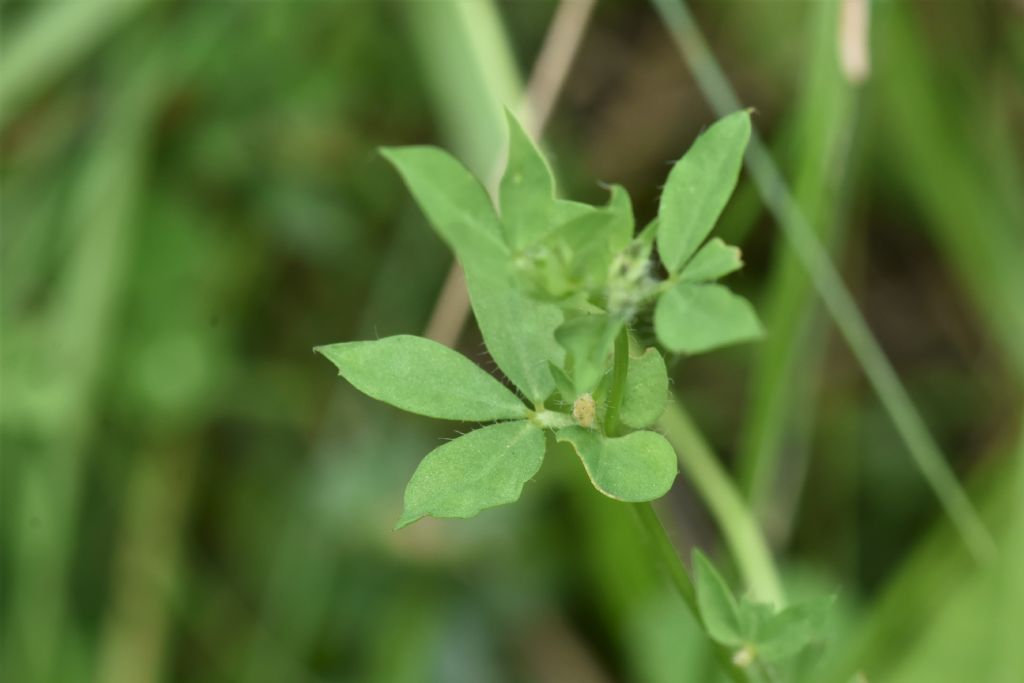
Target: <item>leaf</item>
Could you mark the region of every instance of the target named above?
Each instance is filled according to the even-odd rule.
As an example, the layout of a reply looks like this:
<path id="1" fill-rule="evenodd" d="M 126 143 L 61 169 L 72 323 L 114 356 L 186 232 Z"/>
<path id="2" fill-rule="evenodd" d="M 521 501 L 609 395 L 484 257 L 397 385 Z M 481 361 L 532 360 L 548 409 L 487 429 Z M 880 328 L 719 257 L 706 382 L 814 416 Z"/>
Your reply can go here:
<path id="1" fill-rule="evenodd" d="M 514 385 L 535 404 L 541 404 L 554 391 L 554 382 L 548 369 L 548 362 L 562 367 L 565 352 L 555 339 L 554 332 L 563 323 L 563 314 L 557 306 L 533 300 L 515 286 L 511 279 L 475 273 L 467 273 L 467 284 L 474 314 L 489 352 L 499 367 Z"/>
<path id="2" fill-rule="evenodd" d="M 405 491 L 404 511 L 395 528 L 401 528 L 425 516 L 464 518 L 475 516 L 483 509 L 514 502 L 520 497 L 523 485 L 536 474 L 542 463 L 545 447 L 543 431 L 529 422 L 517 421 L 486 426 L 459 437 L 435 449 L 425 457 L 413 475 Z"/>
<path id="3" fill-rule="evenodd" d="M 571 380 L 561 367 L 557 366 L 549 362 L 549 370 L 554 381 L 556 390 L 559 392 L 561 400 L 567 405 L 571 406 L 577 394 Z"/>
<path id="4" fill-rule="evenodd" d="M 746 640 L 740 619 L 739 609 L 733 594 L 724 580 L 704 554 L 695 548 L 692 558 L 696 596 L 701 618 L 709 636 L 717 642 L 730 647 L 738 647 L 744 644 Z"/>
<path id="5" fill-rule="evenodd" d="M 498 381 L 461 354 L 429 339 L 407 335 L 398 335 L 374 341 L 359 341 L 322 346 L 314 349 L 336 365 L 340 375 L 365 394 L 407 411 L 436 418 L 469 421 L 479 421 L 524 418 L 530 413 L 522 401 Z"/>
<path id="6" fill-rule="evenodd" d="M 622 326 L 622 321 L 604 314 L 591 314 L 576 317 L 568 320 L 555 331 L 555 338 L 566 351 L 573 380 L 574 398 L 585 392 L 592 392 L 607 370 L 609 356 L 613 349 L 615 338 Z"/>
<path id="7" fill-rule="evenodd" d="M 550 221 L 549 229 L 552 229 L 578 217 L 600 210 L 596 207 L 585 203 L 562 199 L 556 199 L 550 209 L 549 221 Z"/>
<path id="8" fill-rule="evenodd" d="M 512 114 L 506 110 L 509 138 L 508 161 L 499 189 L 502 222 L 504 226 L 508 244 L 517 249 L 533 242 L 551 228 L 552 208 L 555 198 L 555 184 L 549 165 L 532 140 Z"/>
<path id="9" fill-rule="evenodd" d="M 610 225 L 608 229 L 610 246 L 613 251 L 619 251 L 627 247 L 633 238 L 635 226 L 631 199 L 626 189 L 620 185 L 614 184 L 609 187 L 611 195 L 604 210 L 611 216 Z"/>
<path id="10" fill-rule="evenodd" d="M 600 272 L 602 279 L 612 255 L 628 246 L 633 237 L 634 222 L 632 204 L 628 193 L 621 185 L 613 185 L 609 188 L 611 195 L 608 202 L 604 207 L 589 207 L 589 211 L 581 212 L 555 229 L 551 235 L 562 239 L 577 256 L 573 261 L 580 262 L 591 260 L 599 253 L 605 267 Z"/>
<path id="11" fill-rule="evenodd" d="M 382 149 L 381 154 L 396 167 L 430 223 L 454 252 L 466 271 L 486 274 L 503 273 L 507 267 L 508 258 L 499 221 L 487 192 L 479 182 L 460 162 L 443 150 L 427 146 L 411 146 L 407 147 Z"/>
<path id="12" fill-rule="evenodd" d="M 471 301 L 485 342 L 493 358 L 509 379 L 530 399 L 536 403 L 544 400 L 553 391 L 553 383 L 546 365 L 547 360 L 560 365 L 564 354 L 553 338 L 553 331 L 562 323 L 562 314 L 556 307 L 531 301 L 513 285 L 509 268 L 508 251 L 503 241 L 498 218 L 483 187 L 459 162 L 445 152 L 432 147 L 385 148 L 382 153 L 399 171 L 430 222 L 455 252 L 465 269 Z"/>
<path id="13" fill-rule="evenodd" d="M 730 344 L 747 341 L 760 337 L 764 333 L 755 313 L 749 302 L 729 291 L 726 287 L 715 284 L 694 284 L 683 282 L 661 295 L 656 305 L 654 317 L 655 329 L 659 341 L 670 351 L 691 354 L 695 354 Z"/>
<path id="14" fill-rule="evenodd" d="M 632 205 L 627 192 L 620 186 L 612 186 L 610 202 L 604 207 L 560 203 L 557 213 L 571 216 L 568 220 L 555 226 L 534 242 L 524 247 L 516 257 L 517 270 L 524 276 L 525 281 L 543 297 L 558 299 L 583 289 L 603 289 L 607 280 L 611 263 L 616 254 L 626 248 L 632 240 L 633 224 Z"/>
<path id="15" fill-rule="evenodd" d="M 702 247 L 684 268 L 680 275 L 680 281 L 687 282 L 698 282 L 715 280 L 743 267 L 742 257 L 739 248 L 728 245 L 719 238 L 713 238 Z"/>
<path id="16" fill-rule="evenodd" d="M 620 421 L 631 428 L 639 429 L 652 425 L 664 411 L 668 397 L 668 381 L 666 365 L 660 353 L 655 348 L 649 348 L 639 357 L 630 356 L 625 388 L 619 414 Z"/>
<path id="17" fill-rule="evenodd" d="M 699 137 L 682 158 L 675 165 L 668 176 L 659 206 L 660 225 L 657 238 L 660 255 L 671 275 L 677 273 L 712 230 L 736 185 L 751 130 L 750 117 L 748 111 L 738 111 L 718 121 Z"/>
<path id="18" fill-rule="evenodd" d="M 759 627 L 755 640 L 755 646 L 760 656 L 767 661 L 777 661 L 797 654 L 812 643 L 822 640 L 834 601 L 831 597 L 802 602 L 791 606 L 765 620 Z"/>
<path id="19" fill-rule="evenodd" d="M 637 242 L 643 246 L 648 255 L 653 248 L 654 243 L 660 227 L 660 222 L 658 217 L 654 217 L 635 237 Z"/>
<path id="20" fill-rule="evenodd" d="M 677 459 L 671 445 L 658 433 L 647 431 L 634 432 L 622 437 L 607 438 L 594 430 L 575 426 L 562 429 L 557 432 L 557 441 L 571 443 L 581 460 L 594 486 L 605 495 L 618 500 L 629 502 L 642 502 L 660 498 L 670 489 L 677 473 Z"/>
<path id="21" fill-rule="evenodd" d="M 606 207 L 597 207 L 570 220 L 552 230 L 540 243 L 545 247 L 565 254 L 564 262 L 571 279 L 585 287 L 592 288 L 601 287 L 607 278 L 610 264 L 615 255 L 629 244 L 632 238 L 633 223 L 632 208 L 628 193 L 620 186 L 611 187 L 612 195 Z"/>
<path id="22" fill-rule="evenodd" d="M 740 598 L 738 605 L 741 632 L 748 643 L 757 642 L 758 634 L 764 631 L 766 626 L 776 616 L 776 610 L 771 604 L 752 601 L 745 597 Z"/>

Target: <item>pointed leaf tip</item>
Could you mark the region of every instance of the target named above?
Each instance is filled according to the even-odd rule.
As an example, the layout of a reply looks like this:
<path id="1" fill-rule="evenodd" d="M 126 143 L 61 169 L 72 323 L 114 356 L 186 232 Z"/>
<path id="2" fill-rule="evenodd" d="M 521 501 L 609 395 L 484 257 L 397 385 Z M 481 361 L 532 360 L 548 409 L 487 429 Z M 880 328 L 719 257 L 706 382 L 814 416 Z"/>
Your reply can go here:
<path id="1" fill-rule="evenodd" d="M 411 514 L 407 511 L 404 511 L 393 528 L 393 531 L 398 531 L 420 520 L 427 515 L 419 514 L 420 515 Z"/>
<path id="2" fill-rule="evenodd" d="M 513 248 L 521 248 L 533 242 L 552 227 L 551 220 L 555 202 L 555 182 L 549 164 L 533 139 L 510 110 L 506 109 L 506 117 L 508 132 L 508 150 L 506 167 L 500 182 L 499 197 L 502 223 L 506 240 Z"/>
<path id="3" fill-rule="evenodd" d="M 371 397 L 407 411 L 436 418 L 466 421 L 482 421 L 525 418 L 530 410 L 512 391 L 460 353 L 431 340 L 408 335 L 399 335 L 372 341 L 348 342 L 319 347 L 317 351 L 333 362 L 343 377 L 359 390 Z"/>

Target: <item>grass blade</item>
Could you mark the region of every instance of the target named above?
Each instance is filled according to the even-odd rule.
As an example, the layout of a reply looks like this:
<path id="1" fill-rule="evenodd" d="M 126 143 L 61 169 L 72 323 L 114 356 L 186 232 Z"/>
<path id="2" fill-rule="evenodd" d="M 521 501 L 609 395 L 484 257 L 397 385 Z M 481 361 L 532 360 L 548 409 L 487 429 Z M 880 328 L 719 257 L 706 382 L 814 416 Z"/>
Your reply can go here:
<path id="1" fill-rule="evenodd" d="M 962 539 L 978 562 L 986 564 L 994 558 L 997 551 L 992 537 L 943 456 L 894 369 L 869 328 L 855 301 L 791 192 L 761 137 L 754 131 L 747 153 L 746 165 L 764 200 L 810 277 L 822 300 L 889 415 L 916 465 L 956 527 Z M 693 71 L 700 88 L 720 116 L 742 108 L 729 81 L 711 52 L 686 4 L 681 0 L 653 0 L 681 53 Z"/>

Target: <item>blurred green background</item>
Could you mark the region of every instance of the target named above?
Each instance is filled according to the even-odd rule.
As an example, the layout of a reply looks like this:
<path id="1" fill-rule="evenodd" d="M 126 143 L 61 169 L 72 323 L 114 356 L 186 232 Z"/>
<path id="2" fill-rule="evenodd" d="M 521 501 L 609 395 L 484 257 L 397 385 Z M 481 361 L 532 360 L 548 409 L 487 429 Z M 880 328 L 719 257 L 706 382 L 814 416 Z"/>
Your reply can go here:
<path id="1" fill-rule="evenodd" d="M 499 103 L 516 106 L 556 11 L 555 2 L 206 2 L 122 0 L 3 2 L 0 16 L 0 266 L 2 270 L 0 449 L 0 680 L 13 682 L 416 681 L 715 681 L 715 665 L 687 612 L 649 564 L 628 511 L 595 493 L 570 455 L 555 451 L 519 503 L 464 522 L 427 520 L 393 534 L 405 483 L 420 458 L 455 428 L 397 412 L 355 393 L 311 347 L 321 343 L 424 331 L 451 260 L 376 147 L 429 142 L 452 149 L 485 177 L 504 143 Z M 694 13 L 807 214 L 830 248 L 865 315 L 1001 547 L 998 561 L 980 568 L 968 557 L 746 176 L 718 231 L 744 248 L 748 268 L 730 282 L 753 299 L 770 332 L 764 342 L 674 363 L 674 389 L 758 513 L 793 595 L 834 591 L 839 604 L 821 681 L 966 681 L 1020 683 L 1024 672 L 1024 442 L 1024 6 L 1019 2 L 875 2 L 871 14 L 869 77 L 859 86 L 845 77 L 838 58 L 841 17 L 837 2 L 696 2 Z M 602 181 L 623 183 L 632 193 L 641 224 L 652 217 L 668 166 L 715 117 L 655 10 L 645 3 L 598 2 L 543 136 L 567 197 L 600 202 Z M 681 552 L 696 543 L 731 568 L 710 517 L 682 476 L 659 508 Z M 471 322 L 459 338 L 460 351 L 488 363 Z"/>

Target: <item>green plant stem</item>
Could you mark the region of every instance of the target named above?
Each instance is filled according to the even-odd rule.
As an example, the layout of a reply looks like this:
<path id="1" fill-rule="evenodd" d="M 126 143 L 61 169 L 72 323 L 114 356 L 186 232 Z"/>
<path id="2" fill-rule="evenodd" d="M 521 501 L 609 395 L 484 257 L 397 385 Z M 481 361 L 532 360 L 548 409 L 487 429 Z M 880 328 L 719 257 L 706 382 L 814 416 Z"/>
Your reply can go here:
<path id="1" fill-rule="evenodd" d="M 785 597 L 781 582 L 766 540 L 759 526 L 734 485 L 682 407 L 675 402 L 671 402 L 659 421 L 660 427 L 675 449 L 683 469 L 703 499 L 718 525 L 748 589 L 755 600 L 772 604 L 780 608 L 785 605 Z"/>
<path id="2" fill-rule="evenodd" d="M 639 525 L 644 531 L 652 553 L 665 571 L 673 588 L 697 620 L 701 621 L 694 588 L 690 578 L 652 504 L 648 502 L 631 504 Z M 721 646 L 714 645 L 715 652 L 724 672 L 736 683 L 748 683 L 749 677 L 732 663 L 729 652 Z"/>
<path id="3" fill-rule="evenodd" d="M 913 460 L 958 531 L 963 541 L 979 564 L 989 564 L 998 554 L 992 537 L 943 456 L 894 369 L 861 314 L 853 297 L 794 197 L 761 137 L 753 131 L 746 157 L 746 166 L 768 209 L 782 230 L 821 297 L 824 304 L 889 415 Z M 684 0 L 652 0 L 684 58 L 691 68 L 700 88 L 717 113 L 722 116 L 741 108 L 739 99 L 706 42 Z"/>
<path id="4" fill-rule="evenodd" d="M 680 597 L 695 616 L 699 616 L 694 587 L 669 537 L 651 503 L 636 503 L 631 505 L 641 526 L 645 529 L 653 551 L 658 557 L 659 562 L 667 572 L 670 582 Z"/>
<path id="5" fill-rule="evenodd" d="M 624 394 L 629 361 L 629 344 L 627 327 L 623 326 L 616 338 L 614 348 L 614 355 L 612 375 L 612 383 L 609 396 L 609 401 L 604 424 L 606 436 L 614 436 L 618 428 L 619 420 L 619 414 Z"/>

